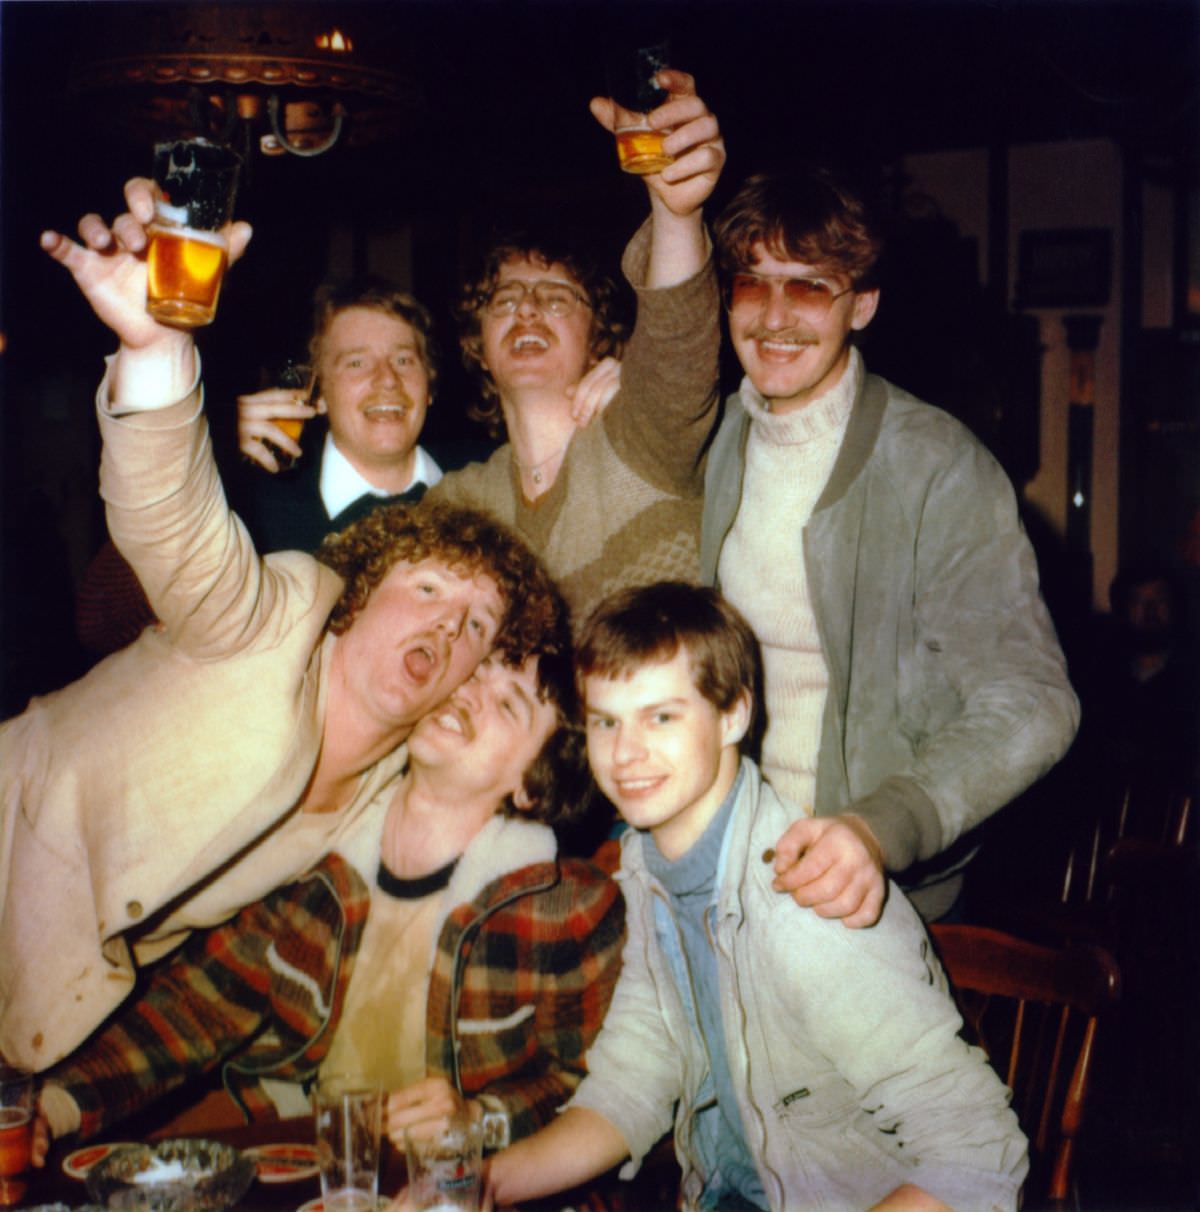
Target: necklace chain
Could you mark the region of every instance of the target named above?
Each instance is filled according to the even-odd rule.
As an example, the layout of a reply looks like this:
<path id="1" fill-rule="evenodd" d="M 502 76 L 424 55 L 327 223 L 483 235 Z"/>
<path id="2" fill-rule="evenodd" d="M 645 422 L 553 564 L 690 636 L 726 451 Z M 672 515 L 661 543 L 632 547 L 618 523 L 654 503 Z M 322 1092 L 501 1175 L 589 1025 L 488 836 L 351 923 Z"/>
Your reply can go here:
<path id="1" fill-rule="evenodd" d="M 513 458 L 519 470 L 529 475 L 534 485 L 540 486 L 544 479 L 543 468 L 555 459 L 564 455 L 570 444 L 570 437 L 563 446 L 535 464 L 526 465 L 516 456 L 515 447 L 513 453 Z"/>

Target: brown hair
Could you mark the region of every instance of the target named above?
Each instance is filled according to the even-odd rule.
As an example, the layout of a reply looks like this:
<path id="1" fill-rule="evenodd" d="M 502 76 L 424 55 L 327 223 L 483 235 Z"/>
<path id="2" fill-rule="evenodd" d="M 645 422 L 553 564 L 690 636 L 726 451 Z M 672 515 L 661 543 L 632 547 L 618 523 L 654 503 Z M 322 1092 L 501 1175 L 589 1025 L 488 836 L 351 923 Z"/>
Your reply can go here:
<path id="1" fill-rule="evenodd" d="M 486 575 L 497 583 L 504 612 L 494 648 L 511 664 L 518 665 L 545 648 L 545 636 L 566 625 L 566 606 L 542 564 L 515 534 L 483 512 L 428 500 L 417 504 L 393 504 L 379 507 L 343 530 L 325 538 L 315 554 L 317 559 L 343 577 L 347 583 L 327 622 L 333 635 L 348 631 L 369 597 L 395 564 L 435 560 L 466 576 Z"/>
<path id="2" fill-rule="evenodd" d="M 556 826 L 574 824 L 589 812 L 598 797 L 587 761 L 585 739 L 579 724 L 569 627 L 564 616 L 563 626 L 544 636 L 542 650 L 538 652 L 537 683 L 540 700 L 552 703 L 558 712 L 556 726 L 523 774 L 522 786 L 532 805 L 525 809 L 518 809 L 512 796 L 507 798 L 501 810 L 504 815 L 522 816 Z"/>
<path id="3" fill-rule="evenodd" d="M 309 354 L 314 375 L 320 377 L 322 348 L 330 327 L 337 315 L 352 308 L 362 308 L 383 313 L 406 322 L 413 330 L 418 353 L 429 380 L 429 391 L 432 399 L 438 376 L 438 352 L 431 313 L 414 297 L 382 278 L 367 276 L 343 282 L 328 282 L 319 287 L 314 297 L 313 323 L 309 344 Z M 313 398 L 319 393 L 319 386 L 314 385 Z"/>
<path id="4" fill-rule="evenodd" d="M 460 347 L 464 365 L 476 380 L 480 398 L 468 408 L 468 416 L 486 425 L 492 438 L 499 439 L 503 437 L 503 422 L 498 392 L 490 375 L 483 366 L 482 337 L 482 314 L 497 283 L 501 267 L 511 259 L 527 259 L 545 268 L 559 262 L 585 295 L 593 313 L 588 355 L 593 363 L 609 356 L 620 356 L 629 330 L 622 317 L 617 285 L 589 255 L 572 246 L 565 236 L 558 234 L 537 238 L 530 233 L 518 232 L 507 235 L 494 243 L 484 256 L 478 271 L 463 288 L 456 311 L 460 326 Z"/>
<path id="5" fill-rule="evenodd" d="M 752 176 L 746 181 L 713 224 L 719 269 L 724 277 L 749 269 L 756 263 L 759 244 L 774 258 L 801 262 L 817 268 L 829 268 L 849 279 L 855 289 L 871 289 L 877 284 L 875 273 L 883 241 L 863 199 L 829 169 L 812 166 L 785 174 Z"/>
<path id="6" fill-rule="evenodd" d="M 604 599 L 586 622 L 576 650 L 576 676 L 581 694 L 585 678 L 596 675 L 611 679 L 629 676 L 645 666 L 670 661 L 681 649 L 687 653 L 695 687 L 721 713 L 729 711 L 743 693 L 750 692 L 752 708 L 757 701 L 761 674 L 758 645 L 748 624 L 737 610 L 713 589 L 675 581 L 623 589 Z"/>

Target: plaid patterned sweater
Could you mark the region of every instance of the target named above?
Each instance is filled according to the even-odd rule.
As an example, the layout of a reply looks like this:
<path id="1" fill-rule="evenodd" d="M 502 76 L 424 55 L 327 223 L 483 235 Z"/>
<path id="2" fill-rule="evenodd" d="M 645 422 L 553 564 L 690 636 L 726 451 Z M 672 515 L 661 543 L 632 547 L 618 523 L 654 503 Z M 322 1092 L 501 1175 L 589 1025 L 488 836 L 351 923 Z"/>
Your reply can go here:
<path id="1" fill-rule="evenodd" d="M 82 1111 L 80 1137 L 92 1136 L 203 1072 L 222 1064 L 223 1083 L 250 1118 L 273 1118 L 275 1108 L 257 1082 L 263 1076 L 306 1082 L 315 1075 L 336 1029 L 369 909 L 370 892 L 351 865 L 335 853 L 298 880 L 245 909 L 228 923 L 192 937 L 177 955 L 157 966 L 141 997 L 124 1007 L 71 1058 L 44 1075 L 70 1092 Z M 450 912 L 439 936 L 428 993 L 427 1051 L 429 1073 L 448 1077 L 467 1097 L 486 1093 L 508 1110 L 513 1138 L 530 1133 L 552 1117 L 584 1075 L 583 1055 L 599 1029 L 619 970 L 625 907 L 615 884 L 587 862 L 557 859 L 507 872 Z"/>

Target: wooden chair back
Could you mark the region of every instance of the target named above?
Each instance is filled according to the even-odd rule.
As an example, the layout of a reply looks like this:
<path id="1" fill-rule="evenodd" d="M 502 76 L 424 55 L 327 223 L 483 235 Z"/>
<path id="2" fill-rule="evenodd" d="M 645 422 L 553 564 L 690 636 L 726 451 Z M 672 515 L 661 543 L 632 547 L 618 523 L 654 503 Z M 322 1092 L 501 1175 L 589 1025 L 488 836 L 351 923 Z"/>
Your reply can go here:
<path id="1" fill-rule="evenodd" d="M 1064 867 L 1059 899 L 1063 905 L 1095 904 L 1108 899 L 1110 888 L 1106 876 L 1110 855 L 1114 849 L 1127 838 L 1151 842 L 1165 850 L 1182 849 L 1190 837 L 1193 815 L 1193 797 L 1190 791 L 1149 775 L 1127 782 L 1110 808 L 1099 811 L 1070 849 Z"/>
<path id="2" fill-rule="evenodd" d="M 1025 1186 L 1025 1208 L 1066 1206 L 1074 1191 L 1074 1165 L 1079 1146 L 1100 1017 L 1119 997 L 1120 973 L 1114 958 L 1102 948 L 1091 946 L 1045 947 L 987 927 L 953 924 L 933 924 L 931 931 L 965 1021 L 967 1038 L 980 1046 L 1013 1092 L 1013 1107 L 1030 1143 L 1030 1174 Z"/>

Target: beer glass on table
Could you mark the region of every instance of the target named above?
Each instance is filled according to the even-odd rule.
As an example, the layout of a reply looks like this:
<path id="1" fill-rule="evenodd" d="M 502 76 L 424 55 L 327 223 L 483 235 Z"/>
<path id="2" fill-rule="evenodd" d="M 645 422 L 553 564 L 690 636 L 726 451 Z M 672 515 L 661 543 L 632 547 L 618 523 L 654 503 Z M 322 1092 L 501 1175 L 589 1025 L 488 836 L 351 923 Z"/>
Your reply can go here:
<path id="1" fill-rule="evenodd" d="M 407 1206 L 414 1212 L 479 1212 L 482 1181 L 482 1156 L 484 1141 L 484 1126 L 479 1103 L 467 1102 L 458 1111 L 410 1125 L 404 1132 L 407 1167 Z"/>
<path id="2" fill-rule="evenodd" d="M 382 1089 L 367 1080 L 344 1074 L 322 1075 L 312 1091 L 312 1100 L 322 1199 L 324 1212 L 374 1212 L 377 1206 L 383 1096 Z"/>
<path id="3" fill-rule="evenodd" d="M 224 229 L 231 220 L 241 158 L 228 147 L 198 137 L 157 143 L 154 158 L 155 214 L 149 228 L 147 310 L 163 323 L 192 328 L 213 322 L 220 288 L 228 260 L 228 240 Z"/>
<path id="4" fill-rule="evenodd" d="M 23 1198 L 27 1185 L 22 1177 L 31 1166 L 32 1123 L 35 1103 L 34 1077 L 32 1073 L 0 1062 L 0 1206 L 16 1205 Z"/>

